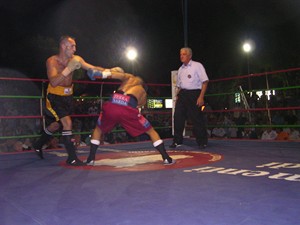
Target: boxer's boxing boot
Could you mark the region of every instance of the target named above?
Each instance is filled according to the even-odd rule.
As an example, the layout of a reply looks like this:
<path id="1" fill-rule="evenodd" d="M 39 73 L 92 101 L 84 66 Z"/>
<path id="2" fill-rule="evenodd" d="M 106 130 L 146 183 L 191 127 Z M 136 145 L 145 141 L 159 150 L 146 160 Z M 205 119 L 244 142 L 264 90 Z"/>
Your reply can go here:
<path id="1" fill-rule="evenodd" d="M 98 146 L 100 145 L 100 141 L 92 139 L 91 142 L 90 152 L 88 157 L 86 161 L 85 161 L 87 165 L 94 165 L 95 161 L 95 158 Z"/>
<path id="2" fill-rule="evenodd" d="M 160 153 L 162 156 L 163 160 L 163 164 L 166 165 L 171 165 L 175 163 L 175 160 L 170 157 L 166 151 L 165 148 L 164 144 L 162 140 L 159 140 L 155 142 L 154 141 L 153 145 Z"/>
<path id="3" fill-rule="evenodd" d="M 81 161 L 77 158 L 76 151 L 75 147 L 72 141 L 71 140 L 72 135 L 72 131 L 68 131 L 64 130 L 63 132 L 62 130 L 62 137 L 63 143 L 68 154 L 68 158 L 66 162 L 68 165 L 75 166 L 82 166 L 87 165 Z"/>
<path id="4" fill-rule="evenodd" d="M 42 159 L 44 159 L 43 152 L 42 148 L 44 144 L 48 142 L 51 138 L 53 134 L 48 130 L 47 129 L 46 127 L 42 132 L 41 136 L 40 137 L 33 145 L 34 150 L 37 155 Z"/>

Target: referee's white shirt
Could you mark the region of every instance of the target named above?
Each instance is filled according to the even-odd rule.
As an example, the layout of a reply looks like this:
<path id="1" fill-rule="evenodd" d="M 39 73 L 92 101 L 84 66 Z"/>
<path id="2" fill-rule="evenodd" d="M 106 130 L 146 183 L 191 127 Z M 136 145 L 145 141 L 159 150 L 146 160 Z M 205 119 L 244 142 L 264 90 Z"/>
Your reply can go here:
<path id="1" fill-rule="evenodd" d="M 204 67 L 201 63 L 192 60 L 191 59 L 187 65 L 183 65 L 178 69 L 178 74 L 176 86 L 182 89 L 193 90 L 202 88 L 202 83 L 208 80 L 209 80 Z"/>

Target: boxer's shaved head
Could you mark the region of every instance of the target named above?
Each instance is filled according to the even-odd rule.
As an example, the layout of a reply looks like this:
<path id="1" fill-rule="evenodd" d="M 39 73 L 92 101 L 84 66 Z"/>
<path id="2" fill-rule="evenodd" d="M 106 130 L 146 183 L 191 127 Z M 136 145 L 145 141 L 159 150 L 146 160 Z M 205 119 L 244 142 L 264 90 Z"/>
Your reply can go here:
<path id="1" fill-rule="evenodd" d="M 68 35 L 63 35 L 65 36 L 61 36 L 59 42 L 60 46 L 62 44 L 66 44 L 70 39 L 75 41 L 75 38 Z"/>

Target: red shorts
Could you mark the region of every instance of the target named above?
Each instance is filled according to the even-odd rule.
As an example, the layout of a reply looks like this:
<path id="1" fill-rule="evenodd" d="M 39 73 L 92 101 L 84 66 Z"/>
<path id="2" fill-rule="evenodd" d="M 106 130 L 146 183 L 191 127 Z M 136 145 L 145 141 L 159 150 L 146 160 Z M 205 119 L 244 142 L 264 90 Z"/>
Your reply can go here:
<path id="1" fill-rule="evenodd" d="M 132 137 L 138 136 L 146 132 L 152 128 L 150 123 L 144 116 L 140 114 L 138 109 L 130 106 L 126 106 L 115 104 L 111 102 L 106 102 L 103 106 L 103 110 L 98 119 L 97 123 L 99 127 L 103 133 L 107 133 L 111 131 L 119 123 Z"/>

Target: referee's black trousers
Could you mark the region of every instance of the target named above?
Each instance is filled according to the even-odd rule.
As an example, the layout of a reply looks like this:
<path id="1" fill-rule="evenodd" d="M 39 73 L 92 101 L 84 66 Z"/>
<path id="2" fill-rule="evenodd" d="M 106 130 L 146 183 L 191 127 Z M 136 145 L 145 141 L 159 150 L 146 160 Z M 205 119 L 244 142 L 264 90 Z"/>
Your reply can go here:
<path id="1" fill-rule="evenodd" d="M 178 94 L 176 103 L 175 107 L 174 120 L 174 142 L 181 144 L 183 141 L 183 131 L 185 127 L 185 122 L 188 120 L 192 122 L 193 128 L 193 132 L 196 138 L 198 145 L 207 145 L 207 134 L 206 125 L 205 121 L 204 114 L 201 110 L 201 108 L 196 105 L 201 90 L 186 90 L 182 89 Z"/>

